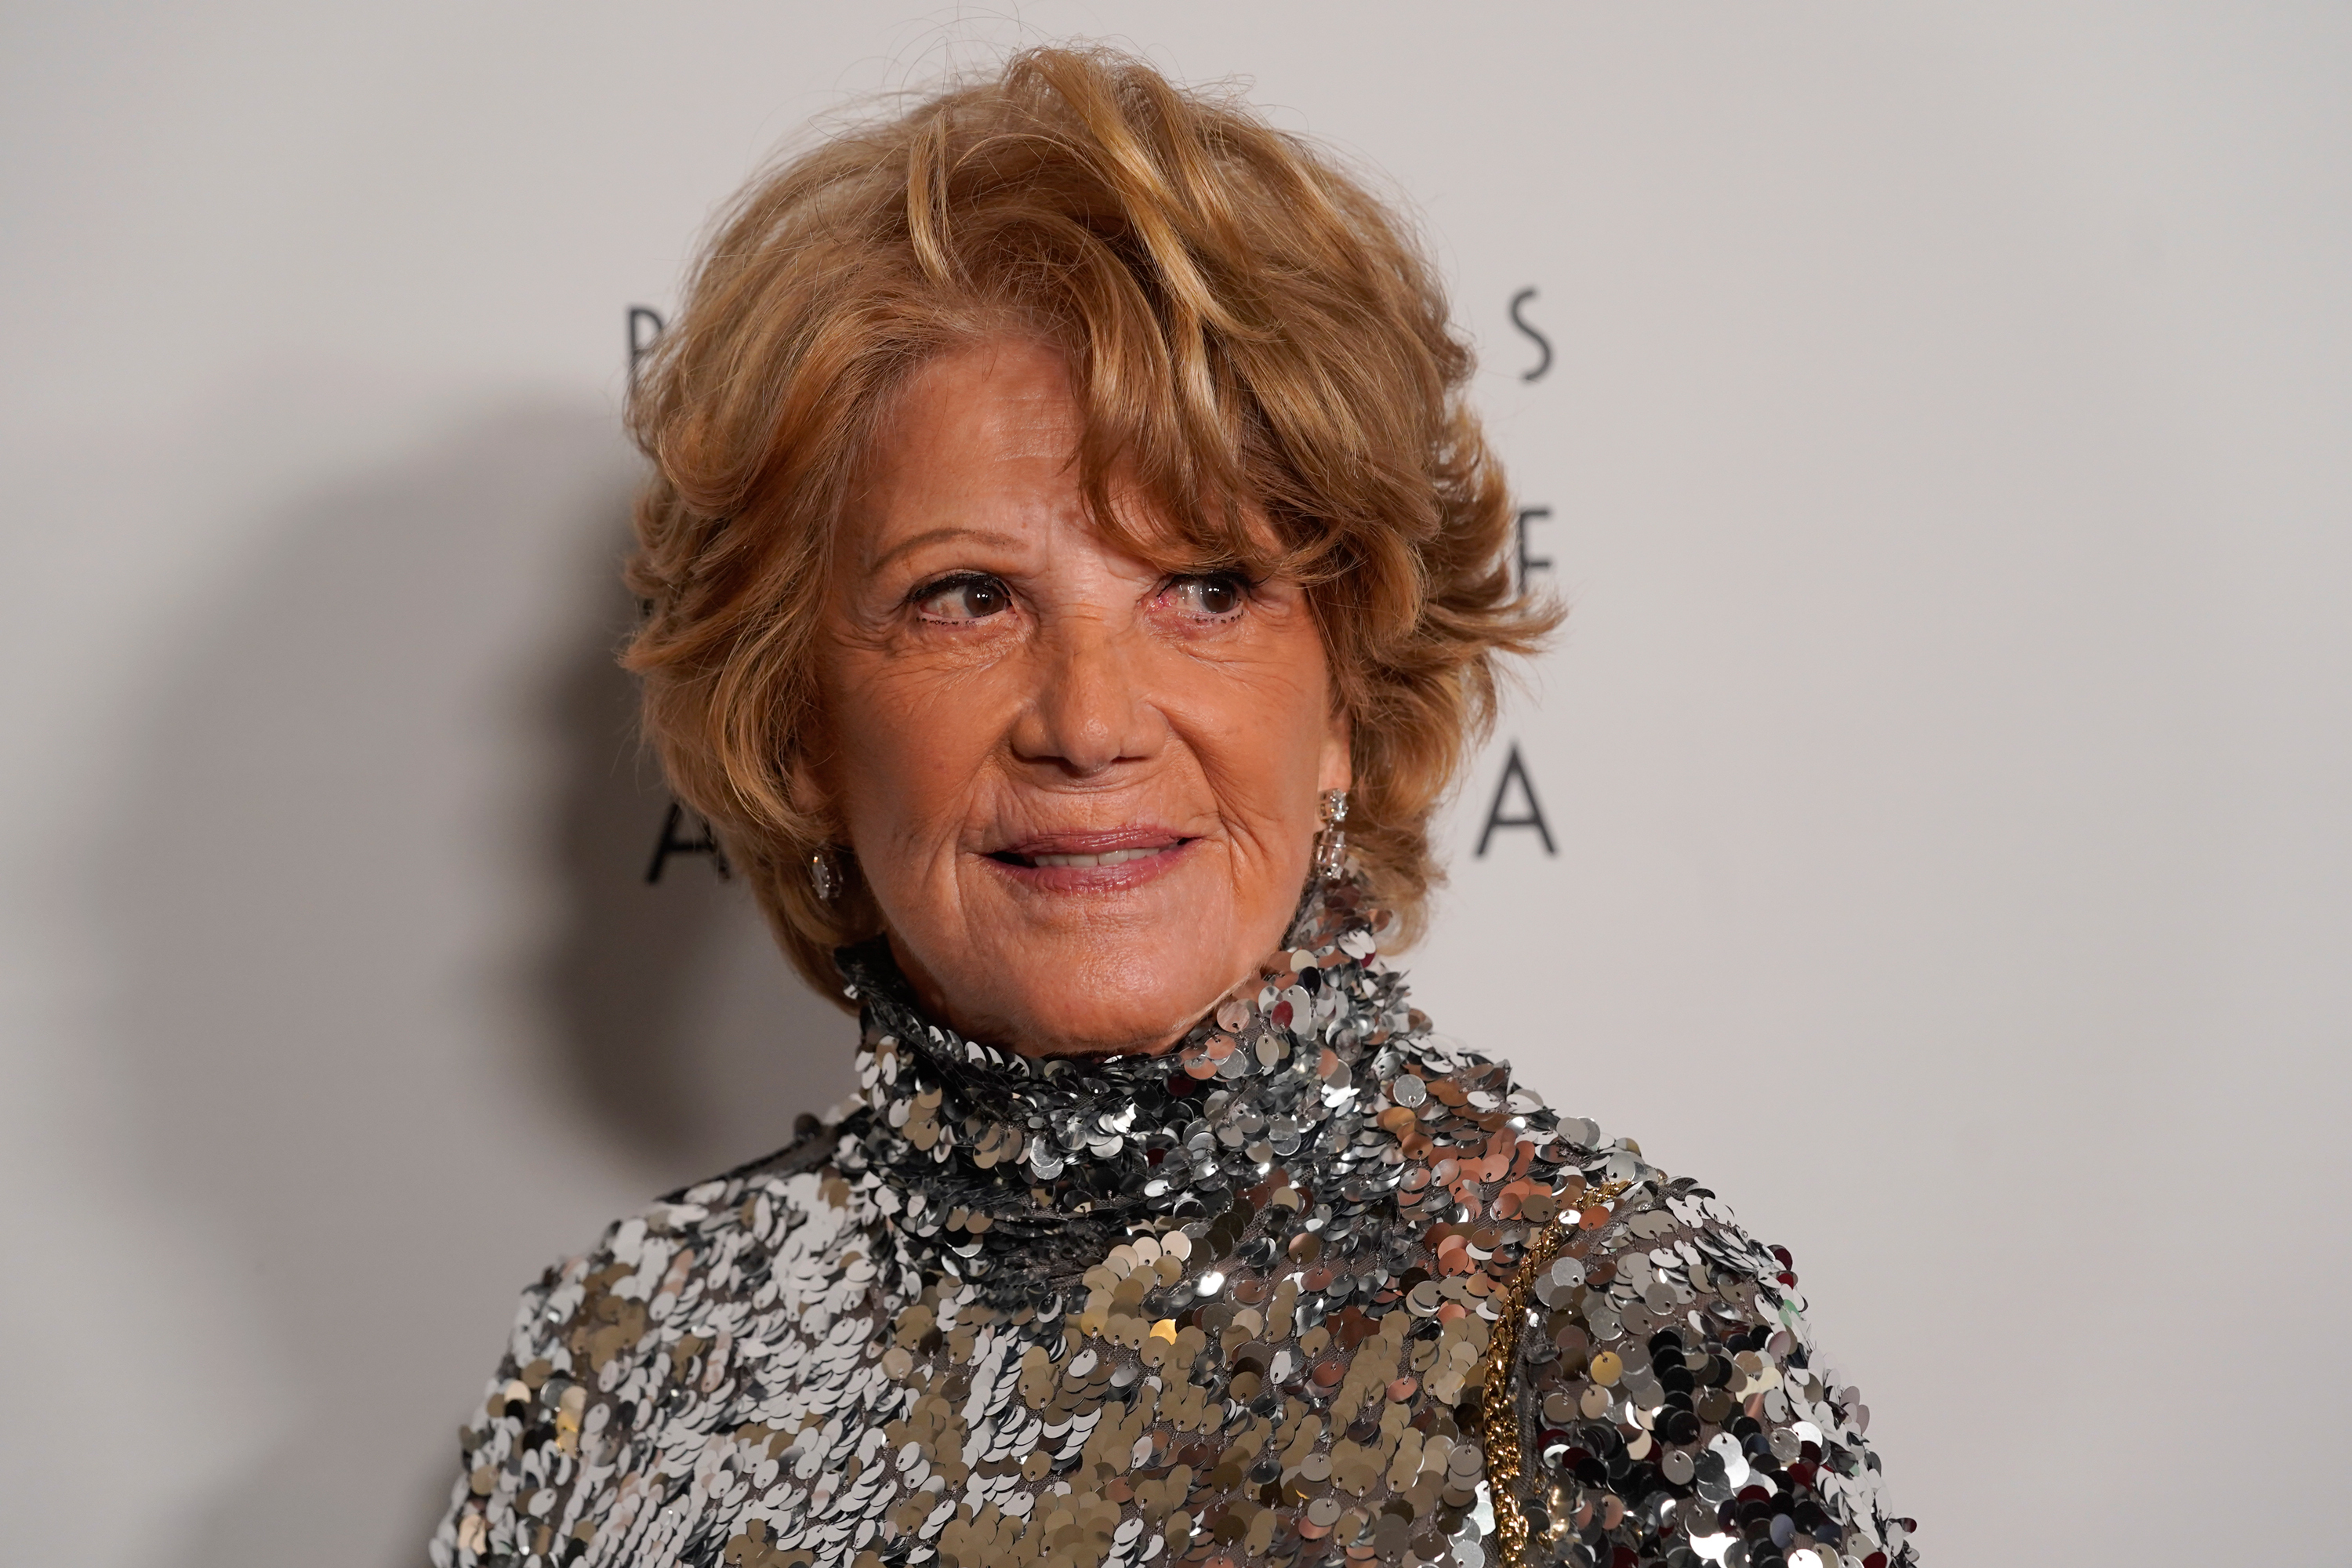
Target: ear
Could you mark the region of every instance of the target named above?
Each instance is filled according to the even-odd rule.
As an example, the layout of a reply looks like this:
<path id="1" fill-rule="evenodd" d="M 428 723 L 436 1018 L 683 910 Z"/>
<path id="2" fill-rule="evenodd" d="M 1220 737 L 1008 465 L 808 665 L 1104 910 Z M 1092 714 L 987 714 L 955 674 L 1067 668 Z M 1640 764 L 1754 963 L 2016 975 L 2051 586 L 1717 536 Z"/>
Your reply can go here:
<path id="1" fill-rule="evenodd" d="M 823 816 L 827 797 L 805 750 L 799 750 L 784 769 L 789 801 L 795 809 L 806 816 Z"/>
<path id="2" fill-rule="evenodd" d="M 1352 788 L 1352 721 L 1344 704 L 1334 704 L 1320 749 L 1317 788 L 1318 793 Z"/>
<path id="3" fill-rule="evenodd" d="M 835 800 L 823 760 L 831 754 L 830 738 L 821 711 L 813 707 L 782 769 L 789 802 L 804 818 L 815 822 L 826 837 L 838 838 L 844 831 L 834 808 Z"/>

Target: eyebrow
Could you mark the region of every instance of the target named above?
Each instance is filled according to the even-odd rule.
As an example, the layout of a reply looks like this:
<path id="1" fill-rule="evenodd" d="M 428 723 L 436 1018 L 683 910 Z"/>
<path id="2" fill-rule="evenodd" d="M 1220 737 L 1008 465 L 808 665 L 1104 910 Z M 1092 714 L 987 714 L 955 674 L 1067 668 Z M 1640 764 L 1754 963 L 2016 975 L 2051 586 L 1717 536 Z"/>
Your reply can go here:
<path id="1" fill-rule="evenodd" d="M 873 561 L 867 568 L 868 574 L 877 574 L 900 556 L 928 545 L 956 540 L 968 540 L 993 545 L 1010 546 L 1020 542 L 1014 535 L 984 530 L 956 526 L 949 526 L 924 531 L 899 542 Z"/>

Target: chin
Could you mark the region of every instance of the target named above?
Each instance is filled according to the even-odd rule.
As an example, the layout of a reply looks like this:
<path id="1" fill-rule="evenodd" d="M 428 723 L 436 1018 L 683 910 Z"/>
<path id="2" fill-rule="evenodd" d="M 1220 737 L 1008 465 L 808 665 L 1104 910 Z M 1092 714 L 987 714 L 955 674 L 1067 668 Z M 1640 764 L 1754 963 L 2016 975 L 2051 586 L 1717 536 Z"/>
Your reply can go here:
<path id="1" fill-rule="evenodd" d="M 1024 973 L 1065 975 L 1068 984 L 1050 993 L 1024 992 L 1005 997 L 1008 1042 L 1024 1055 L 1154 1054 L 1171 1047 L 1215 1005 L 1225 990 L 1210 965 L 1194 961 L 1180 966 L 1193 974 L 1171 974 L 1164 944 L 1123 943 L 1088 954 L 1063 954 L 1024 966 Z"/>
<path id="2" fill-rule="evenodd" d="M 961 994 L 979 1033 L 1025 1056 L 1152 1053 L 1171 1047 L 1246 973 L 1259 949 L 1236 939 L 1230 921 L 1210 912 L 1170 880 L 1116 898 L 1007 900 L 988 935 L 967 950 L 955 973 L 934 976 L 944 1000 Z"/>
<path id="3" fill-rule="evenodd" d="M 1186 1006 L 1071 1011 L 1060 998 L 1023 998 L 1029 1005 L 1014 1015 L 1022 1021 L 1009 1032 L 1020 1054 L 1038 1057 L 1073 1055 L 1155 1055 L 1170 1050 L 1209 1008 Z"/>

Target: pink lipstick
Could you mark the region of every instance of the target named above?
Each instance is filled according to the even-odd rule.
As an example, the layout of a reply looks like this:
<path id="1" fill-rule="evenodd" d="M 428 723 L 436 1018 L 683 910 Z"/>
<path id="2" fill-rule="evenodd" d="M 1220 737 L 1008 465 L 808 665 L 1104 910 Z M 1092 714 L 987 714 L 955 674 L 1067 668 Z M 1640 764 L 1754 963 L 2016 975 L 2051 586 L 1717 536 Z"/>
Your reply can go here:
<path id="1" fill-rule="evenodd" d="M 1108 830 L 1031 835 L 985 853 L 987 858 L 1022 883 L 1049 891 L 1100 891 L 1133 888 L 1170 868 L 1197 839 L 1160 826 L 1139 825 Z"/>

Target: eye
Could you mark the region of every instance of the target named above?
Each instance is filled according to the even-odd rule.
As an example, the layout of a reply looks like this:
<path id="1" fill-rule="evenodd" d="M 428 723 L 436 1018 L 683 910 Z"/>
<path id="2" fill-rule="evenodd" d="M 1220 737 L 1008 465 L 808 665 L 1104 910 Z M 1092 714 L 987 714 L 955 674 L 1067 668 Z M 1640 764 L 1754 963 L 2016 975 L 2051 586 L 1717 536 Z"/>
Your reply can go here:
<path id="1" fill-rule="evenodd" d="M 1218 620 L 1232 618 L 1241 611 L 1247 599 L 1248 584 L 1236 574 L 1214 574 L 1182 577 L 1171 582 L 1165 595 L 1184 612 L 1202 618 Z"/>
<path id="2" fill-rule="evenodd" d="M 1001 580 L 976 573 L 933 583 L 917 591 L 917 608 L 926 619 L 961 622 L 985 619 L 1007 610 L 1011 605 L 1010 592 Z"/>

